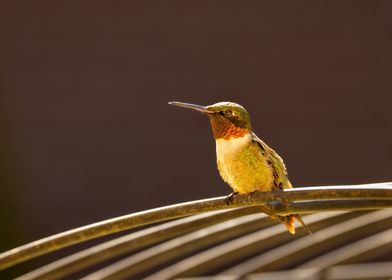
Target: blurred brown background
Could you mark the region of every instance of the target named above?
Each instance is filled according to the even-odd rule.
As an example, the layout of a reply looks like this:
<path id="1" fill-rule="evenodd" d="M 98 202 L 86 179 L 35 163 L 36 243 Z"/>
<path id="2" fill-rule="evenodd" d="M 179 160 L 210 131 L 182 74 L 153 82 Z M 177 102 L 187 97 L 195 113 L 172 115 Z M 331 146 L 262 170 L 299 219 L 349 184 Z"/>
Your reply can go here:
<path id="1" fill-rule="evenodd" d="M 254 131 L 279 152 L 286 162 L 291 180 L 297 186 L 378 182 L 392 180 L 392 111 L 392 32 L 391 1 L 284 2 L 250 1 L 240 2 L 218 1 L 139 2 L 131 1 L 77 3 L 45 1 L 22 3 L 8 0 L 0 9 L 0 230 L 0 251 L 55 233 L 112 217 L 168 204 L 228 194 L 230 190 L 220 179 L 215 164 L 215 147 L 207 119 L 200 114 L 167 105 L 168 101 L 176 100 L 207 105 L 220 101 L 233 101 L 244 105 L 252 115 Z"/>

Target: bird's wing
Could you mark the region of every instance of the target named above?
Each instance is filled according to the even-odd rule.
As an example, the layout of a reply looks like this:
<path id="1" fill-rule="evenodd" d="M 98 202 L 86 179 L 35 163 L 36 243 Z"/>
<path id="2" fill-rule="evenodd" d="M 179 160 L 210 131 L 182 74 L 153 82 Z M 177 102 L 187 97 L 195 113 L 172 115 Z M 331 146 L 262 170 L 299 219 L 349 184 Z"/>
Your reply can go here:
<path id="1" fill-rule="evenodd" d="M 283 161 L 281 157 L 271 148 L 260 139 L 254 134 L 252 136 L 252 141 L 260 147 L 263 154 L 269 162 L 273 171 L 274 179 L 275 177 L 274 186 L 278 189 L 282 190 L 280 189 L 293 188 L 288 178 L 287 171 Z M 310 229 L 304 222 L 299 214 L 291 214 L 293 215 L 281 216 L 271 216 L 279 220 L 286 226 L 290 233 L 295 234 L 295 229 L 294 220 L 297 219 L 302 226 L 306 229 L 309 234 L 313 234 Z"/>
<path id="2" fill-rule="evenodd" d="M 261 148 L 262 152 L 269 162 L 274 173 L 275 180 L 274 184 L 277 189 L 291 188 L 292 187 L 290 182 L 288 179 L 287 171 L 283 161 L 281 157 L 271 148 L 254 134 L 252 136 L 252 141 L 257 144 Z"/>

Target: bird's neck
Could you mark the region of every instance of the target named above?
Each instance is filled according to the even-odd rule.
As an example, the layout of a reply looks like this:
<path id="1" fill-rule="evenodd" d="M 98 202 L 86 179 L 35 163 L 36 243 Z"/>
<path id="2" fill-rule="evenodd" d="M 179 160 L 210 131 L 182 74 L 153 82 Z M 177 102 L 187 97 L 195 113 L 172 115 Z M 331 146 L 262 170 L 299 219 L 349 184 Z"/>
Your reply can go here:
<path id="1" fill-rule="evenodd" d="M 210 119 L 210 120 L 215 140 L 221 139 L 228 140 L 232 139 L 241 138 L 249 134 L 250 136 L 251 132 L 249 128 L 237 126 L 225 118 L 220 116 L 216 116 Z"/>

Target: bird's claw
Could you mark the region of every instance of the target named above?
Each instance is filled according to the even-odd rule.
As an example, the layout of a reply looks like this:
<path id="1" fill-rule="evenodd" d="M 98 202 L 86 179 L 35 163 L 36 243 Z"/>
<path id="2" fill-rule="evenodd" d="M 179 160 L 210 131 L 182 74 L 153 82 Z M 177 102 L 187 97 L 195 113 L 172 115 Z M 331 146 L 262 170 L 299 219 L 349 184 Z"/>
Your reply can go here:
<path id="1" fill-rule="evenodd" d="M 224 202 L 228 205 L 229 205 L 234 202 L 233 201 L 234 196 L 238 194 L 238 192 L 233 192 L 231 193 L 225 197 Z"/>
<path id="2" fill-rule="evenodd" d="M 247 196 L 248 202 L 251 203 L 254 196 L 258 191 L 254 191 L 247 194 Z"/>
<path id="3" fill-rule="evenodd" d="M 271 192 L 271 197 L 273 201 L 277 201 L 283 203 L 286 207 L 290 205 L 291 205 L 292 201 L 284 196 L 283 193 L 283 191 L 274 190 L 272 191 Z"/>

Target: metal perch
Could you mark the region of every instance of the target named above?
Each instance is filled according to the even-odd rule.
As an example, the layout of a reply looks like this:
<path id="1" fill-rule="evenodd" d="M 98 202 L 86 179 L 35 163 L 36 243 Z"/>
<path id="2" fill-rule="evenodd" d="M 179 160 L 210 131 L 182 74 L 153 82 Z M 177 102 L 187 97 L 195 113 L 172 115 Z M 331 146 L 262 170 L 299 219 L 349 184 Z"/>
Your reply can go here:
<path id="1" fill-rule="evenodd" d="M 263 209 L 270 214 L 283 215 L 294 213 L 304 213 L 349 210 L 364 210 L 388 208 L 392 208 L 392 183 L 382 183 L 351 186 L 312 187 L 291 189 L 280 192 L 266 193 L 257 193 L 251 196 L 243 195 L 235 196 L 232 204 L 228 205 L 224 202 L 224 197 L 220 197 L 183 203 L 153 209 L 118 217 L 67 231 L 35 241 L 0 254 L 0 270 L 48 253 L 89 240 L 141 226 L 207 212 L 247 206 L 246 210 L 242 209 L 231 210 L 231 214 L 222 214 L 220 222 L 235 217 L 256 213 L 261 208 L 248 206 L 264 205 Z M 175 227 L 172 232 L 173 237 L 184 232 L 184 227 Z M 74 266 L 69 272 L 76 271 Z M 207 219 L 202 220 L 207 224 Z M 199 221 L 199 225 L 204 224 Z"/>

